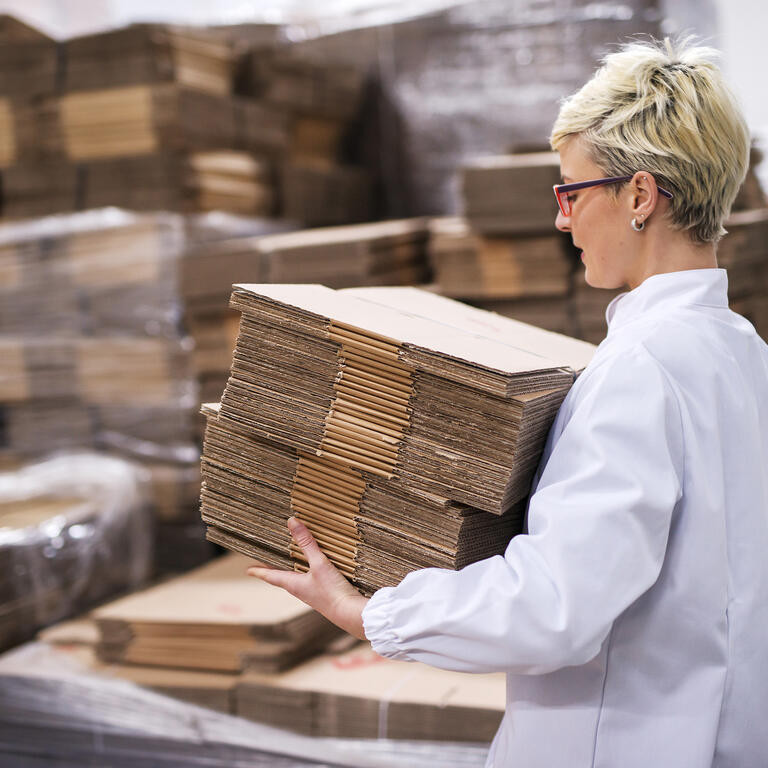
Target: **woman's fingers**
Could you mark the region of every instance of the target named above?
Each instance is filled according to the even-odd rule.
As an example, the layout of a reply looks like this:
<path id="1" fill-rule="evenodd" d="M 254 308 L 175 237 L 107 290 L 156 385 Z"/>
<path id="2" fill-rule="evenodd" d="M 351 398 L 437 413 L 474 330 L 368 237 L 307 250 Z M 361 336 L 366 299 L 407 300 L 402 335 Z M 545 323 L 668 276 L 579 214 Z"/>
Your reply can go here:
<path id="1" fill-rule="evenodd" d="M 301 580 L 304 575 L 290 571 L 285 571 L 257 565 L 247 568 L 247 574 L 255 577 L 271 585 L 282 588 L 294 595 L 301 589 Z"/>
<path id="2" fill-rule="evenodd" d="M 311 570 L 327 560 L 326 556 L 322 552 L 313 536 L 304 524 L 294 516 L 287 520 L 288 527 L 295 542 L 301 549 L 306 558 Z"/>
<path id="3" fill-rule="evenodd" d="M 367 599 L 361 596 L 353 586 L 323 553 L 311 533 L 301 521 L 293 517 L 288 520 L 288 527 L 295 542 L 302 550 L 310 567 L 309 573 L 301 573 L 271 568 L 257 562 L 248 568 L 247 573 L 271 585 L 284 589 L 316 610 L 343 629 L 361 639 L 365 638 L 361 615 Z"/>

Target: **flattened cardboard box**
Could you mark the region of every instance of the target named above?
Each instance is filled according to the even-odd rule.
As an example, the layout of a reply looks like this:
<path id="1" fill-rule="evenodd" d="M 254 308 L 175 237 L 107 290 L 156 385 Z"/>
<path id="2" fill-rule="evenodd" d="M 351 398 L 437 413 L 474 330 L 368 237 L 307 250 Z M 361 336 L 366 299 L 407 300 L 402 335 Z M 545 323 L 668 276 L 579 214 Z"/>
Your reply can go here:
<path id="1" fill-rule="evenodd" d="M 243 675 L 236 689 L 238 715 L 305 734 L 324 737 L 413 739 L 484 742 L 492 739 L 504 713 L 506 677 L 502 674 L 472 675 L 437 669 L 423 664 L 392 661 L 376 655 L 367 643 L 338 656 L 323 655 L 281 675 L 267 676 L 250 673 Z"/>
<path id="2" fill-rule="evenodd" d="M 246 576 L 247 559 L 239 555 L 230 554 L 192 572 L 116 601 L 96 610 L 93 616 L 100 633 L 98 655 L 105 662 L 208 671 L 237 672 L 249 667 L 269 671 L 283 669 L 324 648 L 342 632 L 288 593 Z"/>

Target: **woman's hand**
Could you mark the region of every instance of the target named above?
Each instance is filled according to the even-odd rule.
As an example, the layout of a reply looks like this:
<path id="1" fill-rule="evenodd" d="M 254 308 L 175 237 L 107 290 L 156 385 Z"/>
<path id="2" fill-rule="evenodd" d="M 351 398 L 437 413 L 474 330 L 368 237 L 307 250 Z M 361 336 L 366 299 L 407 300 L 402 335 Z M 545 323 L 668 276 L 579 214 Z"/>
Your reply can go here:
<path id="1" fill-rule="evenodd" d="M 304 524 L 292 516 L 288 521 L 288 527 L 294 540 L 303 552 L 311 569 L 306 573 L 299 573 L 258 566 L 248 568 L 247 573 L 275 586 L 281 587 L 316 610 L 332 622 L 350 634 L 360 639 L 365 639 L 362 620 L 362 612 L 368 600 L 360 594 L 335 567 L 321 551 L 316 541 Z"/>

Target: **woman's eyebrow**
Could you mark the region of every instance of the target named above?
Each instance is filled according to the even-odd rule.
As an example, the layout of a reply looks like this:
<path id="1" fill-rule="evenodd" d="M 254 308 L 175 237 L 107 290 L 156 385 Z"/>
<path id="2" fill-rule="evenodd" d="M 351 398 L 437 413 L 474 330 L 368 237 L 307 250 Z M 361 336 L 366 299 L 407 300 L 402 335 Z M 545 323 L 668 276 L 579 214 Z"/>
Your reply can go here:
<path id="1" fill-rule="evenodd" d="M 562 175 L 561 177 L 561 181 L 564 183 L 570 183 L 568 182 L 572 179 L 566 175 Z"/>

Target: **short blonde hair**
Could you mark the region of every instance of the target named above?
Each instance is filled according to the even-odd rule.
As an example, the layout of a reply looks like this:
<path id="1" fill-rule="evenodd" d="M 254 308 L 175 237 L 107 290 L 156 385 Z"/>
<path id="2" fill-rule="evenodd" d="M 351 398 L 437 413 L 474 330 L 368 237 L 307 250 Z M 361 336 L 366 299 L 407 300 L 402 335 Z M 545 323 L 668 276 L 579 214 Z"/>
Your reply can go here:
<path id="1" fill-rule="evenodd" d="M 632 42 L 604 58 L 602 66 L 582 88 L 563 102 L 549 141 L 555 151 L 570 137 L 581 135 L 593 160 L 607 176 L 622 176 L 645 170 L 653 174 L 658 184 L 673 193 L 669 216 L 672 228 L 687 231 L 694 243 L 716 242 L 725 232 L 723 225 L 748 169 L 749 133 L 739 106 L 714 62 L 718 55 L 714 49 L 694 46 L 690 38 L 678 42 L 664 41 Z"/>

